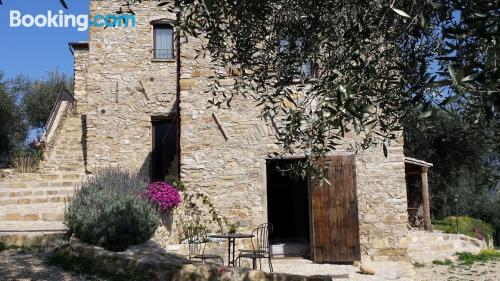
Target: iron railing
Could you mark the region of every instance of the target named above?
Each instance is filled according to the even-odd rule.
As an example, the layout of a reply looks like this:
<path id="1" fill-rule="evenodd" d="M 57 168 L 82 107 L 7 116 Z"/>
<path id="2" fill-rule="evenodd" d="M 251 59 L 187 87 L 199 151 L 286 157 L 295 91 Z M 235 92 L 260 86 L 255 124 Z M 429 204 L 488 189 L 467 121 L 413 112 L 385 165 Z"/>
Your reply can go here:
<path id="1" fill-rule="evenodd" d="M 72 94 L 64 86 L 60 91 L 58 95 L 54 105 L 48 118 L 44 128 L 44 133 L 42 137 L 42 141 L 49 142 L 48 136 L 49 136 L 51 131 L 55 128 L 57 128 L 57 124 L 55 124 L 58 116 L 61 113 L 62 114 L 66 112 L 69 106 L 70 109 L 73 110 L 75 109 L 76 101 Z M 61 106 L 64 104 L 66 108 L 61 110 Z"/>

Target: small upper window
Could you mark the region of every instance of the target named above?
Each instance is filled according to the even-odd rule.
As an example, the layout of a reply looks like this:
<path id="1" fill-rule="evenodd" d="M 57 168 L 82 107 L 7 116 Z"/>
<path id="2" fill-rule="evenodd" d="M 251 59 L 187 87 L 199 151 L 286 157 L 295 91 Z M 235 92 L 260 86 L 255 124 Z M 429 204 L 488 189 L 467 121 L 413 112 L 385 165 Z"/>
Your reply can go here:
<path id="1" fill-rule="evenodd" d="M 301 66 L 296 70 L 298 78 L 299 77 L 310 77 L 314 75 L 314 65 L 312 60 L 308 58 L 307 58 Z M 289 40 L 283 38 L 279 40 L 280 48 L 280 52 L 287 53 L 290 51 L 290 48 L 294 48 L 300 50 L 302 47 L 302 38 L 298 37 L 296 37 L 294 42 L 294 46 L 292 47 Z"/>
<path id="2" fill-rule="evenodd" d="M 153 53 L 154 59 L 174 59 L 174 47 L 173 30 L 172 26 L 165 24 L 156 24 L 153 26 L 154 32 L 154 46 Z"/>

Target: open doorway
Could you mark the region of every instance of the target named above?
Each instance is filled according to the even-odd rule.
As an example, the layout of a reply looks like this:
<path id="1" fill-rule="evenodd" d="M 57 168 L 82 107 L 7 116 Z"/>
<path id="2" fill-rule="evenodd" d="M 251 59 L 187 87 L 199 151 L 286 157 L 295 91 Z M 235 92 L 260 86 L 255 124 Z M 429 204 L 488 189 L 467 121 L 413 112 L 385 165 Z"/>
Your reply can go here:
<path id="1" fill-rule="evenodd" d="M 151 180 L 164 180 L 166 176 L 170 176 L 175 177 L 178 172 L 178 128 L 176 119 L 172 118 L 158 117 L 152 117 L 152 148 L 151 159 L 152 163 Z"/>
<path id="2" fill-rule="evenodd" d="M 309 241 L 310 237 L 309 218 L 310 214 L 308 184 L 307 180 L 293 175 L 285 171 L 297 161 L 304 161 L 300 159 L 288 159 L 284 160 L 267 160 L 267 192 L 268 214 L 268 220 L 273 226 L 273 232 L 270 238 L 273 256 L 294 256 L 307 257 L 309 254 L 310 245 Z"/>

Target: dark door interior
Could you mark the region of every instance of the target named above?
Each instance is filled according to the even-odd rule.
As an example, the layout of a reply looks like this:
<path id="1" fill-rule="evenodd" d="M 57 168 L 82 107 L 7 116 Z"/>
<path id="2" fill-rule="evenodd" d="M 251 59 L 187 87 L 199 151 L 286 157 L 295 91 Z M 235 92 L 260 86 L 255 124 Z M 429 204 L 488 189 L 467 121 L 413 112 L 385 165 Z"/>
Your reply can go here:
<path id="1" fill-rule="evenodd" d="M 153 143 L 152 148 L 152 171 L 151 176 L 152 180 L 164 180 L 167 175 L 175 176 L 177 172 L 178 158 L 178 146 L 177 144 L 178 140 L 177 133 L 178 131 L 176 119 L 162 118 L 152 118 L 152 139 Z"/>
<path id="2" fill-rule="evenodd" d="M 282 171 L 290 168 L 294 161 L 302 161 L 300 160 L 269 160 L 267 163 L 267 190 L 268 212 L 268 221 L 273 224 L 273 231 L 271 239 L 273 243 L 288 242 L 299 242 L 308 243 L 309 239 L 309 211 L 308 186 L 307 179 L 295 176 L 288 172 Z"/>

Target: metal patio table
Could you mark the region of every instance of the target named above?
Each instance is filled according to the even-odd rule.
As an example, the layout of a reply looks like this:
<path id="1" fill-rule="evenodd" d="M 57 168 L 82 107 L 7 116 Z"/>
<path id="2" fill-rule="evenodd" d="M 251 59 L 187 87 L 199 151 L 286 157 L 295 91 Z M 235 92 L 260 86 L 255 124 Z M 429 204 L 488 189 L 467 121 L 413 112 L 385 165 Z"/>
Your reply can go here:
<path id="1" fill-rule="evenodd" d="M 235 264 L 235 243 L 236 239 L 243 239 L 252 238 L 255 236 L 251 234 L 247 234 L 236 233 L 232 234 L 217 234 L 209 235 L 207 236 L 211 238 L 228 239 L 228 266 L 234 266 Z"/>

